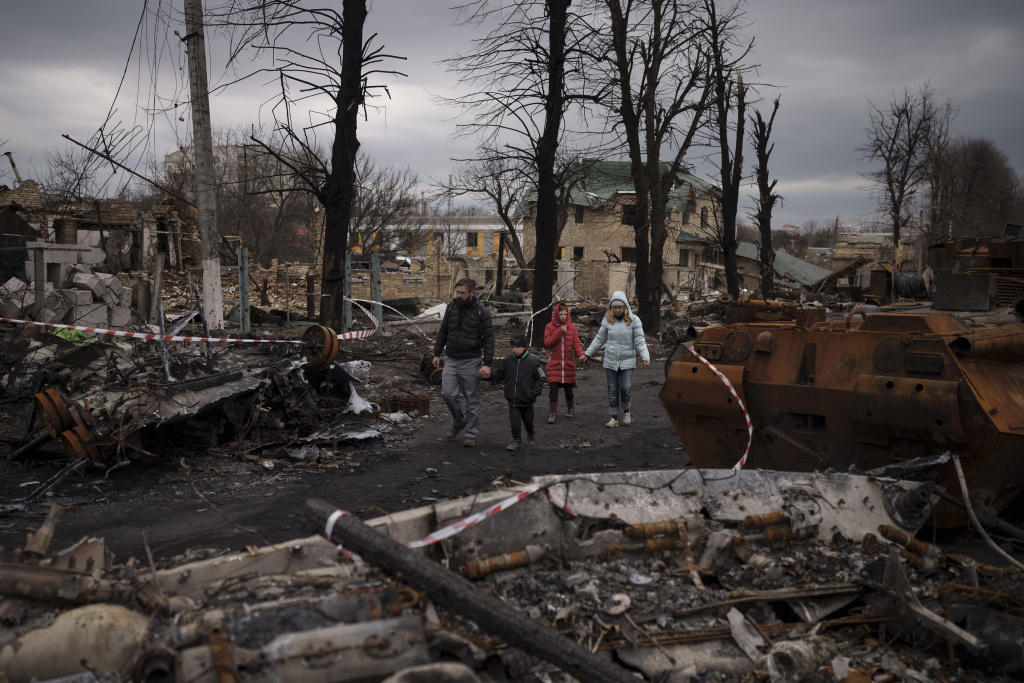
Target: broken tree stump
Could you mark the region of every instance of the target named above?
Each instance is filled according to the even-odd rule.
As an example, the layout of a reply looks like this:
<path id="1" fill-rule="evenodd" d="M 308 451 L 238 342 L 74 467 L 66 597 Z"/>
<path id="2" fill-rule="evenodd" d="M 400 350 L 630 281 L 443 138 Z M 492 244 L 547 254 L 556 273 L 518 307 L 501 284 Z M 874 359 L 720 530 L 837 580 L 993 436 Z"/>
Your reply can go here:
<path id="1" fill-rule="evenodd" d="M 479 591 L 467 580 L 435 563 L 370 527 L 354 516 L 345 514 L 335 520 L 330 539 L 359 554 L 370 564 L 424 592 L 436 603 L 471 620 L 483 629 L 500 637 L 510 644 L 557 666 L 567 673 L 583 681 L 599 683 L 635 683 L 637 679 L 616 664 L 598 657 L 547 626 L 515 610 L 500 600 Z M 338 507 L 317 499 L 309 499 L 305 507 L 305 518 L 312 527 L 323 534 L 327 521 Z"/>

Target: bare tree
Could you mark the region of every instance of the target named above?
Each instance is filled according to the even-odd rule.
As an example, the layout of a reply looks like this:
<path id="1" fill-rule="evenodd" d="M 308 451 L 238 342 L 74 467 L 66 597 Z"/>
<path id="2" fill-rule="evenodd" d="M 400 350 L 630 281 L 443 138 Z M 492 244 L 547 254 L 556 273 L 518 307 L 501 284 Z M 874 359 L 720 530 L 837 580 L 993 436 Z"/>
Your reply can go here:
<path id="1" fill-rule="evenodd" d="M 719 14 L 715 0 L 703 0 L 705 28 L 711 64 L 713 95 L 713 137 L 719 153 L 718 169 L 722 188 L 721 205 L 721 221 L 717 227 L 716 234 L 723 257 L 727 289 L 731 296 L 738 299 L 739 293 L 736 256 L 736 222 L 740 183 L 742 179 L 746 89 L 740 71 L 741 62 L 753 47 L 753 40 L 746 44 L 740 43 L 736 30 L 743 15 L 738 2 Z M 735 121 L 730 125 L 730 115 L 735 111 Z"/>
<path id="2" fill-rule="evenodd" d="M 1006 155 L 986 138 L 956 137 L 951 139 L 941 148 L 941 152 L 932 155 L 929 171 L 929 185 L 932 207 L 932 227 L 929 237 L 935 239 L 949 235 L 970 236 L 1001 234 L 1006 223 L 1022 223 L 1021 178 L 1012 168 Z"/>
<path id="3" fill-rule="evenodd" d="M 406 250 L 417 244 L 424 217 L 419 211 L 415 190 L 419 179 L 409 168 L 401 169 L 375 162 L 370 156 L 360 152 L 357 158 L 356 171 L 357 176 L 356 195 L 349 230 L 349 241 L 353 246 L 359 245 L 364 253 L 378 253 L 384 260 L 393 258 L 398 251 Z"/>
<path id="4" fill-rule="evenodd" d="M 560 151 L 566 145 L 564 123 L 567 111 L 578 103 L 598 97 L 582 88 L 589 35 L 581 18 L 570 10 L 571 0 L 475 0 L 457 8 L 464 22 L 494 26 L 482 37 L 475 40 L 471 52 L 445 60 L 449 70 L 459 75 L 462 83 L 475 89 L 464 97 L 447 101 L 462 108 L 466 115 L 459 124 L 457 135 L 479 135 L 483 147 L 530 170 L 536 181 L 536 249 L 532 309 L 541 314 L 536 318 L 534 342 L 540 343 L 543 327 L 550 318 L 549 305 L 552 299 L 559 228 L 559 188 L 565 185 L 558 173 Z"/>
<path id="5" fill-rule="evenodd" d="M 64 147 L 45 151 L 46 167 L 45 175 L 40 183 L 40 194 L 44 205 L 56 210 L 63 206 L 68 207 L 84 200 L 97 197 L 100 192 L 100 183 L 98 179 L 103 161 L 82 148 L 67 143 Z"/>
<path id="6" fill-rule="evenodd" d="M 914 200 L 927 177 L 928 163 L 928 142 L 937 111 L 930 87 L 926 82 L 915 95 L 904 88 L 901 95 L 894 93 L 884 109 L 869 102 L 869 124 L 865 131 L 868 140 L 857 149 L 865 160 L 882 163 L 881 167 L 863 174 L 872 184 L 870 190 L 893 227 L 893 248 L 899 249 L 902 228 L 910 219 Z"/>
<path id="7" fill-rule="evenodd" d="M 772 113 L 766 122 L 758 109 L 751 121 L 753 128 L 751 136 L 755 149 L 756 161 L 754 171 L 758 187 L 757 210 L 751 215 L 757 227 L 759 235 L 759 254 L 761 282 L 761 295 L 767 299 L 774 297 L 774 265 L 775 253 L 773 248 L 771 223 L 773 207 L 781 198 L 774 190 L 778 180 L 771 180 L 768 167 L 769 159 L 774 147 L 771 137 L 774 122 L 781 100 L 777 97 L 774 101 Z"/>
<path id="8" fill-rule="evenodd" d="M 273 109 L 277 130 L 285 139 L 283 154 L 267 141 L 253 138 L 267 153 L 276 157 L 297 179 L 296 188 L 312 193 L 325 209 L 320 322 L 336 328 L 343 323 L 344 263 L 348 247 L 348 232 L 356 195 L 356 155 L 360 145 L 357 135 L 357 122 L 374 90 L 386 86 L 369 84 L 372 77 L 383 74 L 398 75 L 397 71 L 372 68 L 392 56 L 371 45 L 374 36 L 364 40 L 364 27 L 368 11 L 366 0 L 342 0 L 341 13 L 329 6 L 316 7 L 294 0 L 230 0 L 210 14 L 210 23 L 233 30 L 231 60 L 238 60 L 246 49 L 273 54 L 276 65 L 262 70 L 275 73 L 281 88 Z M 294 122 L 292 111 L 298 101 L 323 96 L 332 106 L 324 122 L 301 127 Z M 323 124 L 333 128 L 329 159 L 317 156 L 317 129 Z M 306 42 L 290 42 L 290 35 L 298 31 Z"/>
<path id="9" fill-rule="evenodd" d="M 527 264 L 516 226 L 522 218 L 522 208 L 527 198 L 527 193 L 531 185 L 530 178 L 521 166 L 516 164 L 509 158 L 491 154 L 484 154 L 482 159 L 464 161 L 448 181 L 433 180 L 436 188 L 435 199 L 443 200 L 465 197 L 472 197 L 482 201 L 502 219 L 509 242 L 509 247 L 519 267 L 526 270 Z"/>
<path id="10" fill-rule="evenodd" d="M 608 51 L 609 83 L 616 96 L 610 99 L 610 119 L 626 144 L 635 191 L 635 205 L 631 217 L 636 247 L 636 289 L 640 315 L 647 330 L 656 331 L 660 328 L 664 246 L 668 236 L 667 221 L 670 194 L 677 184 L 683 163 L 701 123 L 708 104 L 711 83 L 701 27 L 695 19 L 700 7 L 698 1 L 658 0 L 603 0 L 602 14 L 607 14 L 610 26 L 610 45 Z M 661 157 L 663 150 L 674 150 L 664 164 Z"/>

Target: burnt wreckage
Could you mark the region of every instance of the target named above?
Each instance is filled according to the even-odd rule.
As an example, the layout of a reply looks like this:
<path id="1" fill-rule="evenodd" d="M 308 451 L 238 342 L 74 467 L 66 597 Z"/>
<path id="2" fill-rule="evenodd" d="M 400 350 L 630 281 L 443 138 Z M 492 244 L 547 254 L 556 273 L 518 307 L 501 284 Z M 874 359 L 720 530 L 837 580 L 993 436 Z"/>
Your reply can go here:
<path id="1" fill-rule="evenodd" d="M 8 456 L 14 460 L 52 439 L 59 439 L 73 464 L 103 469 L 153 457 L 182 446 L 219 447 L 244 440 L 247 453 L 282 446 L 326 446 L 380 436 L 381 428 L 358 420 L 335 420 L 331 429 L 323 429 L 313 417 L 325 409 L 340 413 L 369 413 L 377 408 L 360 397 L 354 387 L 369 378 L 368 361 L 335 362 L 339 348 L 337 335 L 327 327 L 309 327 L 300 345 L 270 340 L 262 344 L 234 344 L 202 355 L 183 348 L 163 352 L 163 371 L 159 352 L 129 341 L 113 347 L 94 342 L 56 359 L 65 369 L 44 375 L 51 385 L 32 396 L 33 411 L 27 432 L 37 418 L 47 432 Z"/>
<path id="2" fill-rule="evenodd" d="M 659 399 L 697 467 L 730 467 L 750 443 L 749 467 L 795 471 L 855 467 L 862 471 L 948 451 L 961 456 L 974 501 L 998 513 L 1024 488 L 1024 471 L 1014 464 L 1024 444 L 1024 326 L 1017 324 L 973 325 L 947 312 L 892 312 L 868 314 L 868 310 L 854 307 L 839 320 L 825 320 L 825 310 L 772 302 L 741 300 L 726 311 L 725 325 L 703 329 L 692 344 L 693 353 L 680 344 L 670 357 Z M 946 527 L 966 524 L 966 515 L 955 505 L 946 501 L 935 510 L 935 523 Z M 955 471 L 946 465 L 937 483 L 960 496 Z M 742 408 L 720 378 L 696 354 L 710 362 L 733 385 Z M 749 439 L 746 419 L 748 413 L 754 435 Z"/>
<path id="3" fill-rule="evenodd" d="M 317 536 L 210 558 L 181 557 L 161 564 L 115 563 L 99 538 L 50 554 L 48 546 L 61 511 L 58 507 L 26 545 L 0 561 L 0 667 L 8 681 L 80 680 L 195 681 L 361 681 L 638 680 L 751 680 L 1011 680 L 1024 674 L 1019 574 L 944 553 L 936 546 L 913 539 L 936 500 L 930 487 L 885 476 L 689 469 L 665 471 L 546 476 L 521 485 L 396 513 L 364 523 L 323 501 L 307 501 L 304 517 Z"/>

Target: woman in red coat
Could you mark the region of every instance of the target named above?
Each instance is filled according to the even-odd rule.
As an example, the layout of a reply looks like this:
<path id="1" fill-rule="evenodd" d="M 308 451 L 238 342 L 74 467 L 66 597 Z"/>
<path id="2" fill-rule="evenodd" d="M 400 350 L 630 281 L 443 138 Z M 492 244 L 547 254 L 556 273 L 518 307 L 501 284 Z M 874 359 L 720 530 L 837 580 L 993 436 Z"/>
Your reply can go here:
<path id="1" fill-rule="evenodd" d="M 567 406 L 566 417 L 571 418 L 574 414 L 574 396 L 573 389 L 576 385 L 576 359 L 582 358 L 584 354 L 576 326 L 571 321 L 569 306 L 564 301 L 555 305 L 551 322 L 545 327 L 544 342 L 548 355 L 546 369 L 548 382 L 550 387 L 549 398 L 550 412 L 548 424 L 555 423 L 557 415 L 558 392 L 560 387 L 564 387 Z"/>

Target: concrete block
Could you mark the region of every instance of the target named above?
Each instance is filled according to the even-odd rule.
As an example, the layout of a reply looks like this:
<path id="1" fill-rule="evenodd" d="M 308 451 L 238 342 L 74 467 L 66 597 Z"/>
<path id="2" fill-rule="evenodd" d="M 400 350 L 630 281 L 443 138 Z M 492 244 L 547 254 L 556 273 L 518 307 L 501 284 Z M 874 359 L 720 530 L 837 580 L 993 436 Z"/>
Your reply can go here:
<path id="1" fill-rule="evenodd" d="M 78 251 L 74 250 L 48 249 L 44 249 L 44 261 L 48 264 L 64 264 L 71 265 L 78 263 Z"/>
<path id="2" fill-rule="evenodd" d="M 38 316 L 36 317 L 37 321 L 47 323 L 61 323 L 72 307 L 62 299 L 55 310 L 46 307 L 42 308 Z"/>
<path id="3" fill-rule="evenodd" d="M 118 306 L 109 310 L 109 326 L 114 329 L 125 329 L 130 323 L 131 312 L 130 308 L 122 307 Z"/>
<path id="4" fill-rule="evenodd" d="M 95 327 L 106 328 L 108 324 L 108 310 L 105 304 L 101 303 L 92 303 L 80 306 L 76 306 L 72 314 L 72 324 Z"/>
<path id="5" fill-rule="evenodd" d="M 112 291 L 117 295 L 123 287 L 118 278 L 114 275 L 103 273 L 94 273 L 95 276 L 101 280 L 106 288 Z"/>
<path id="6" fill-rule="evenodd" d="M 34 308 L 35 297 L 33 292 L 29 291 L 20 292 L 16 295 L 5 299 L 0 299 L 0 317 L 19 319 L 24 319 L 26 314 L 32 312 Z"/>
<path id="7" fill-rule="evenodd" d="M 72 269 L 73 271 L 82 273 L 91 274 L 92 270 L 90 266 L 82 263 L 72 265 Z"/>
<path id="8" fill-rule="evenodd" d="M 94 299 L 102 299 L 106 291 L 106 288 L 102 280 L 95 274 L 91 274 L 77 273 L 73 278 L 73 285 L 75 288 L 87 290 L 91 292 Z"/>
<path id="9" fill-rule="evenodd" d="M 61 289 L 55 290 L 58 292 L 73 306 L 89 304 L 93 302 L 92 295 L 89 290 L 73 289 Z"/>
<path id="10" fill-rule="evenodd" d="M 116 306 L 120 304 L 120 296 L 108 288 L 104 293 L 102 297 L 102 301 L 107 304 L 108 308 Z"/>
<path id="11" fill-rule="evenodd" d="M 132 304 L 133 293 L 131 288 L 123 287 L 120 293 L 120 300 L 119 305 L 123 307 L 130 308 Z"/>
<path id="12" fill-rule="evenodd" d="M 19 293 L 28 291 L 29 288 L 27 283 L 16 277 L 13 277 L 0 287 L 0 298 L 8 298 L 14 296 Z"/>
<path id="13" fill-rule="evenodd" d="M 103 262 L 105 258 L 105 254 L 101 249 L 95 248 L 91 248 L 89 251 L 78 251 L 78 262 L 82 264 L 95 265 Z"/>

